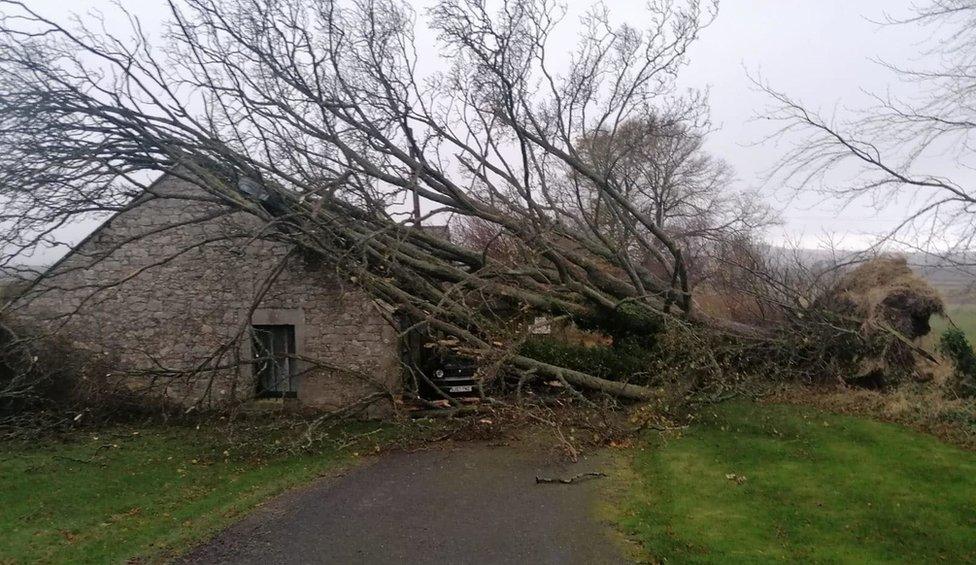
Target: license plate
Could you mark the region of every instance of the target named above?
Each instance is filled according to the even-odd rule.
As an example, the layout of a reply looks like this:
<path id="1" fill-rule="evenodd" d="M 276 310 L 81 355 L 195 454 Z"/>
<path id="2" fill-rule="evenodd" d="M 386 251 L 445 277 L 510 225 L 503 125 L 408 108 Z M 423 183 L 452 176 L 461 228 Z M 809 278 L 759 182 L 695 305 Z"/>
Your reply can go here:
<path id="1" fill-rule="evenodd" d="M 448 388 L 448 392 L 455 393 L 472 392 L 474 387 L 470 385 L 468 386 L 452 386 Z"/>

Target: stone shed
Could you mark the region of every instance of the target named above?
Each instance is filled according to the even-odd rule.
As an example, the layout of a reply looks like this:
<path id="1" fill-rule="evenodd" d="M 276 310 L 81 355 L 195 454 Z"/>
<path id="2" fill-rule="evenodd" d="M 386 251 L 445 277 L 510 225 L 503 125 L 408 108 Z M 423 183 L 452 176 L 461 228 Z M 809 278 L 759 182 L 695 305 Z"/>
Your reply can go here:
<path id="1" fill-rule="evenodd" d="M 368 404 L 374 416 L 387 410 L 400 385 L 400 358 L 395 321 L 390 309 L 343 280 L 327 265 L 308 265 L 300 256 L 289 256 L 287 244 L 274 240 L 257 221 L 208 199 L 204 191 L 172 175 L 164 175 L 141 197 L 107 221 L 48 271 L 44 277 L 13 306 L 15 315 L 67 338 L 79 347 L 106 355 L 128 382 L 185 403 L 214 403 L 261 397 L 295 399 L 300 405 L 332 410 Z"/>

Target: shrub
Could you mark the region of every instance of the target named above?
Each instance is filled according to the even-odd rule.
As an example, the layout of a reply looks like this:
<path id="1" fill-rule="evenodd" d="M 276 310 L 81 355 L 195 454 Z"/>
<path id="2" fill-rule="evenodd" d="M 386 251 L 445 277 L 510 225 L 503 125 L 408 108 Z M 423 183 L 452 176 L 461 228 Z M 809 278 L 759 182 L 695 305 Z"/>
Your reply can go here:
<path id="1" fill-rule="evenodd" d="M 91 423 L 151 414 L 166 406 L 154 404 L 131 390 L 111 371 L 117 365 L 108 357 L 79 349 L 64 340 L 40 335 L 25 328 L 14 330 L 0 319 L 0 437 L 24 437 L 73 426 L 80 422 Z"/>
<path id="2" fill-rule="evenodd" d="M 608 380 L 626 381 L 645 385 L 648 380 L 648 371 L 652 364 L 650 351 L 635 340 L 626 340 L 616 343 L 614 347 L 598 346 L 586 346 L 569 343 L 549 337 L 535 336 L 526 341 L 521 348 L 522 354 L 542 362 L 562 366 Z"/>
<path id="3" fill-rule="evenodd" d="M 939 349 L 946 357 L 950 359 L 954 366 L 958 384 L 957 388 L 959 393 L 968 396 L 976 396 L 976 355 L 964 332 L 957 328 L 948 328 L 941 336 Z"/>
<path id="4" fill-rule="evenodd" d="M 615 309 L 603 311 L 599 316 L 591 319 L 579 319 L 574 321 L 580 328 L 586 330 L 596 330 L 611 337 L 615 345 L 615 351 L 635 344 L 644 349 L 651 349 L 657 341 L 657 336 L 664 328 L 662 318 L 632 304 L 624 303 Z"/>

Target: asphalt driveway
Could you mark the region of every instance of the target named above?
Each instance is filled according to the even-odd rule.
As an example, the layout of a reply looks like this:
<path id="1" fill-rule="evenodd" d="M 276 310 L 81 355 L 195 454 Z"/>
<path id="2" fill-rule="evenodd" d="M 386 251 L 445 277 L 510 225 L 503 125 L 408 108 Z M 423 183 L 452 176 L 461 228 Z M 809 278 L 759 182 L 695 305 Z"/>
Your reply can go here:
<path id="1" fill-rule="evenodd" d="M 522 447 L 495 447 L 479 444 L 415 452 L 387 454 L 338 478 L 327 479 L 275 499 L 238 524 L 191 552 L 184 560 L 189 563 L 340 563 L 344 564 L 427 563 L 565 563 L 594 564 L 627 562 L 620 546 L 609 534 L 610 528 L 596 519 L 601 479 L 573 484 L 536 484 L 535 477 L 571 477 L 584 472 L 607 471 L 606 460 L 599 457 L 582 460 L 577 464 L 551 463 L 543 452 Z"/>

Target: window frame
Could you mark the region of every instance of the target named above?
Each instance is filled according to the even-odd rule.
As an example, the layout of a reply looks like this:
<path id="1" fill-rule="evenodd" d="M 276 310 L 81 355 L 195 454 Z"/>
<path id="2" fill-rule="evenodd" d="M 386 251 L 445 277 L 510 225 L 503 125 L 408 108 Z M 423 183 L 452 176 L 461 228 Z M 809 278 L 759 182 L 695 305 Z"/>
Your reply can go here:
<path id="1" fill-rule="evenodd" d="M 253 364 L 254 385 L 257 398 L 297 398 L 299 385 L 296 354 L 297 350 L 297 327 L 292 324 L 251 324 L 251 348 Z M 276 390 L 266 388 L 268 377 L 266 371 L 275 369 L 268 363 L 275 362 L 280 359 L 287 359 L 287 387 L 280 387 Z M 268 334 L 271 345 L 271 361 L 259 362 L 260 350 L 267 348 L 266 344 L 260 341 L 258 336 L 261 331 Z M 284 341 L 285 351 L 279 354 L 275 349 L 277 342 L 275 334 L 283 330 L 286 332 Z M 275 378 L 276 383 L 280 380 Z"/>

